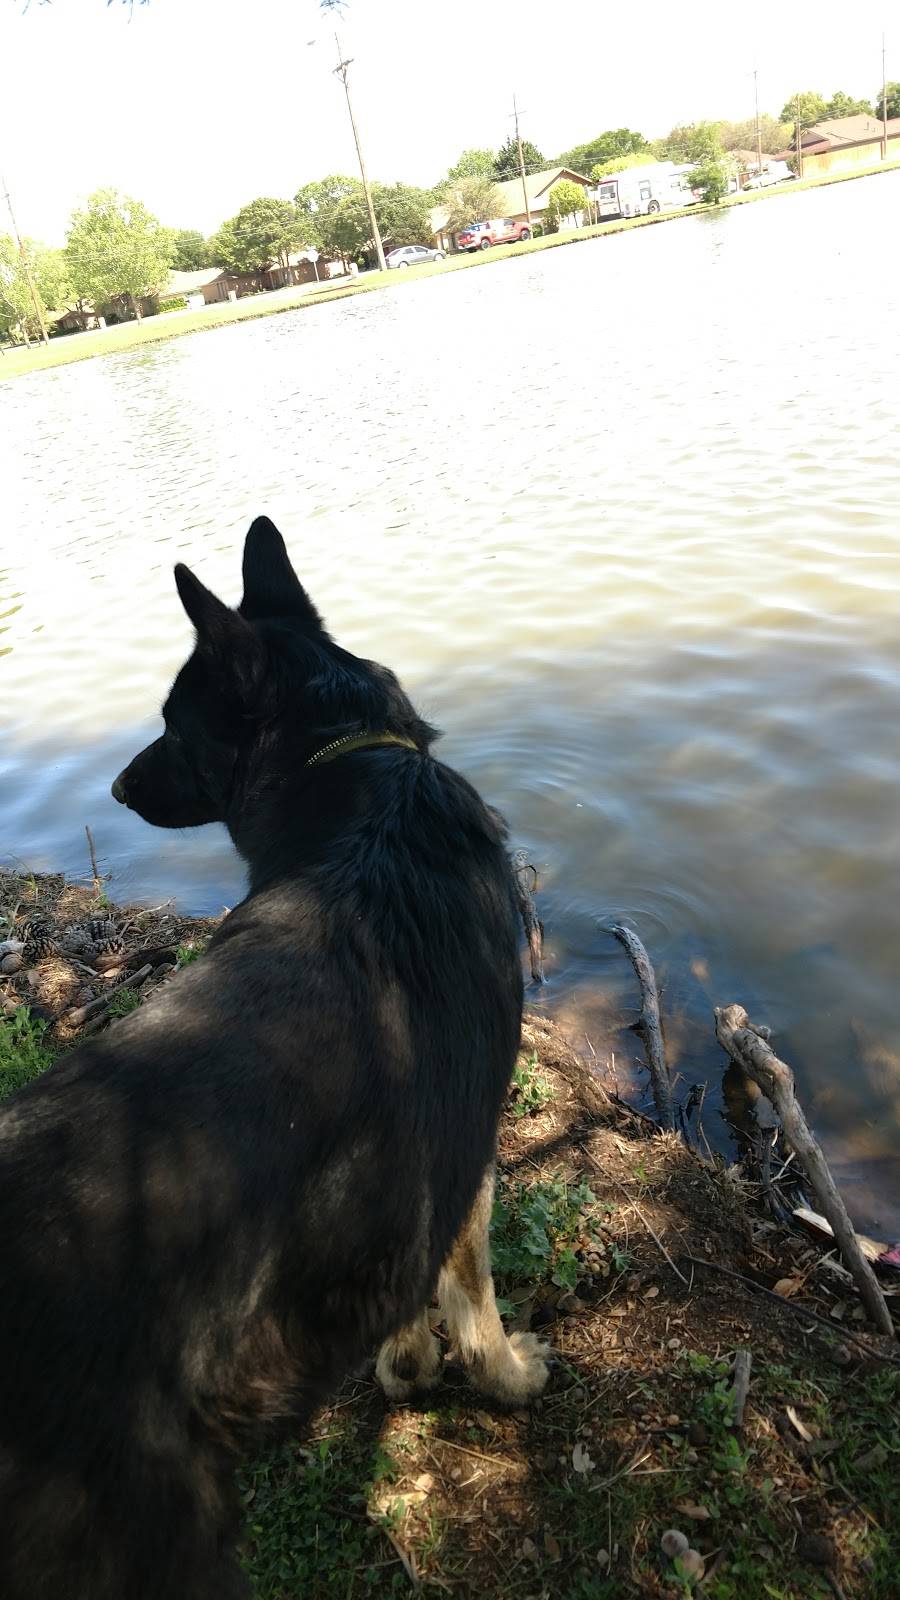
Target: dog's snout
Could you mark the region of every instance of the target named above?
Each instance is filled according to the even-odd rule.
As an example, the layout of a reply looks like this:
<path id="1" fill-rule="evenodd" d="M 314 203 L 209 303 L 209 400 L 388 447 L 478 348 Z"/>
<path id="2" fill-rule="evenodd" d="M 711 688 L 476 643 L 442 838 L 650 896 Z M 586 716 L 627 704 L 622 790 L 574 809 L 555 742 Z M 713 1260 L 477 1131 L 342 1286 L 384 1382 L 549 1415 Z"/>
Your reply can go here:
<path id="1" fill-rule="evenodd" d="M 127 804 L 126 793 L 123 781 L 123 775 L 119 774 L 113 782 L 111 786 L 111 792 L 114 799 L 119 803 L 124 805 Z"/>

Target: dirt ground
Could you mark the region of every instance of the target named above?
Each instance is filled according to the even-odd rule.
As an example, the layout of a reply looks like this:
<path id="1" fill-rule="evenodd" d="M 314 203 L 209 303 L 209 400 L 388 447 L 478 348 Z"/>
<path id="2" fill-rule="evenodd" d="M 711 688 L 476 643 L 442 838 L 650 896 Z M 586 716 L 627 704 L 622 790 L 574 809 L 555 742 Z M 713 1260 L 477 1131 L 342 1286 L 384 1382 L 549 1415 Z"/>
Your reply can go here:
<path id="1" fill-rule="evenodd" d="M 770 1220 L 741 1174 L 701 1155 L 610 1098 L 602 1048 L 587 1062 L 546 1019 L 530 1014 L 500 1138 L 493 1245 L 498 1294 L 509 1326 L 538 1329 L 554 1349 L 555 1363 L 547 1391 L 528 1412 L 503 1413 L 474 1393 L 447 1348 L 444 1381 L 420 1404 L 389 1410 L 369 1371 L 355 1378 L 319 1416 L 310 1436 L 281 1445 L 242 1469 L 246 1560 L 260 1600 L 302 1600 L 428 1592 L 575 1600 L 704 1595 L 719 1600 L 838 1596 L 893 1600 L 900 1596 L 900 1347 L 875 1337 L 843 1272 L 817 1243 Z M 201 954 L 215 923 L 178 917 L 170 907 L 127 911 L 107 904 L 101 890 L 0 872 L 0 940 L 21 938 L 37 914 L 55 941 L 71 926 L 109 918 L 96 948 L 45 956 L 0 979 L 0 1032 L 9 1025 L 0 1078 L 26 1033 L 38 1039 L 43 1066 L 88 1028 L 108 1025 Z M 735 1356 L 750 1378 L 742 1420 L 735 1419 Z M 75 1024 L 71 1014 L 118 992 L 119 1001 Z"/>

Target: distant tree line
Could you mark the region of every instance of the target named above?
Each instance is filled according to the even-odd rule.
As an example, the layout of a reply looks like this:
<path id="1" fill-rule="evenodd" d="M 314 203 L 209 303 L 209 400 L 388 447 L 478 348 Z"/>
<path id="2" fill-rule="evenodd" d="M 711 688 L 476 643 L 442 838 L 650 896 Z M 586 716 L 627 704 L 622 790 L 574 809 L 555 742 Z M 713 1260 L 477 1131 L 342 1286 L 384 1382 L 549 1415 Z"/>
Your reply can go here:
<path id="1" fill-rule="evenodd" d="M 173 268 L 187 272 L 216 267 L 262 280 L 264 273 L 310 247 L 332 260 L 371 262 L 374 247 L 362 183 L 357 176 L 331 175 L 301 186 L 292 200 L 262 196 L 250 202 L 208 238 L 201 231 L 166 228 L 140 201 L 107 188 L 98 191 L 73 213 L 64 249 L 48 249 L 29 239 L 23 241 L 24 260 L 13 238 L 0 234 L 0 338 L 26 340 L 39 337 L 41 319 L 67 308 L 85 324 L 98 307 L 112 308 L 113 314 L 140 316 L 142 303 L 164 287 Z M 734 151 L 756 151 L 756 120 L 704 121 L 674 127 L 663 139 L 652 141 L 627 126 L 608 130 L 549 159 L 531 140 L 521 141 L 526 174 L 557 166 L 597 179 L 631 166 L 663 159 L 695 165 L 698 189 L 713 202 L 726 193 Z M 520 175 L 520 159 L 517 141 L 509 136 L 498 149 L 468 148 L 430 190 L 401 183 L 371 185 L 374 209 L 385 248 L 433 241 L 431 211 L 439 205 L 446 211 L 448 231 L 503 214 L 504 202 L 497 184 Z M 765 114 L 759 119 L 763 155 L 792 147 L 796 133 L 824 120 L 862 113 L 882 117 L 882 93 L 871 102 L 837 91 L 829 98 L 808 90 L 788 98 L 778 118 Z M 552 229 L 579 207 L 565 180 L 556 187 L 545 224 Z M 887 116 L 900 117 L 900 80 L 887 85 Z M 36 311 L 28 274 L 39 304 Z"/>

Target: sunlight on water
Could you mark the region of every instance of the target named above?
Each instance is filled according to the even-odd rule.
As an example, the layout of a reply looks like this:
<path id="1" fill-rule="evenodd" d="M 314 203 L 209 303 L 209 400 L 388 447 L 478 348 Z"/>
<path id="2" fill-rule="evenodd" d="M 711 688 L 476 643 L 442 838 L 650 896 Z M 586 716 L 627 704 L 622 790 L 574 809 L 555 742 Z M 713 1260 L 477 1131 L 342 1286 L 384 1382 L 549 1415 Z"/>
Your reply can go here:
<path id="1" fill-rule="evenodd" d="M 633 918 L 665 974 L 671 1050 L 685 1079 L 721 1080 L 710 1007 L 736 998 L 775 1028 L 860 1221 L 900 1233 L 900 746 L 900 428 L 895 375 L 900 365 L 900 273 L 877 269 L 900 255 L 900 175 L 888 175 L 454 275 L 17 381 L 0 388 L 3 449 L 0 656 L 4 860 L 84 874 L 83 822 L 91 822 L 117 898 L 178 896 L 184 908 L 205 912 L 240 896 L 241 872 L 221 830 L 166 836 L 121 812 L 108 795 L 109 779 L 153 730 L 158 706 L 190 640 L 170 572 L 182 557 L 229 600 L 238 598 L 241 538 L 251 517 L 264 509 L 283 527 L 299 570 L 341 643 L 394 665 L 424 713 L 447 730 L 442 751 L 502 807 L 541 869 L 553 978 L 548 999 L 577 1034 L 597 1030 L 635 1001 L 628 968 L 597 919 Z"/>

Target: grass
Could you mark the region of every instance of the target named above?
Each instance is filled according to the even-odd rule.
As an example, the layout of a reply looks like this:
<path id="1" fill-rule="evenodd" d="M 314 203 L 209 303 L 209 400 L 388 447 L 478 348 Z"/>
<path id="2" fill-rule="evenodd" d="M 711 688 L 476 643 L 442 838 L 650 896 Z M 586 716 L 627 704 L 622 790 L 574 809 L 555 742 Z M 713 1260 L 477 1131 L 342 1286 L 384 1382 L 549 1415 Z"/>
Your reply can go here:
<path id="1" fill-rule="evenodd" d="M 106 1009 L 109 1018 L 123 1017 L 134 1011 L 140 1007 L 142 999 L 139 991 L 123 986 L 117 990 L 111 998 Z"/>
<path id="2" fill-rule="evenodd" d="M 513 1098 L 510 1108 L 514 1119 L 536 1114 L 552 1099 L 552 1090 L 548 1080 L 538 1072 L 538 1059 L 536 1051 L 525 1061 L 521 1056 L 514 1067 L 512 1084 Z"/>
<path id="3" fill-rule="evenodd" d="M 45 1070 L 52 1063 L 53 1055 L 43 1042 L 47 1026 L 44 1022 L 32 1018 L 26 1007 L 19 1007 L 9 1016 L 0 1017 L 0 1101 L 8 1096 Z"/>
<path id="4" fill-rule="evenodd" d="M 428 263 L 411 271 L 368 272 L 349 282 L 306 285 L 225 303 L 217 303 L 199 310 L 174 312 L 50 342 L 49 346 L 0 348 L 0 381 L 98 356 L 125 352 L 180 336 L 388 288 L 440 274 L 483 267 L 503 260 L 640 228 L 656 226 L 714 209 L 698 205 L 652 216 L 624 219 L 496 247 L 488 251 L 448 257 L 445 261 Z M 900 169 L 900 159 L 854 172 L 828 174 L 729 197 L 718 209 L 747 204 Z"/>

